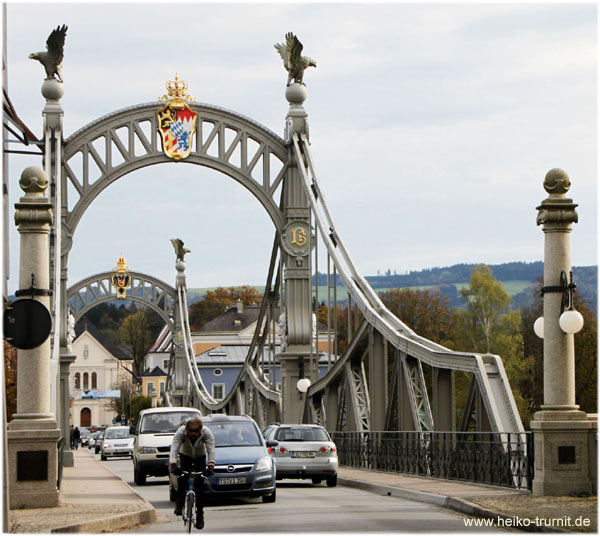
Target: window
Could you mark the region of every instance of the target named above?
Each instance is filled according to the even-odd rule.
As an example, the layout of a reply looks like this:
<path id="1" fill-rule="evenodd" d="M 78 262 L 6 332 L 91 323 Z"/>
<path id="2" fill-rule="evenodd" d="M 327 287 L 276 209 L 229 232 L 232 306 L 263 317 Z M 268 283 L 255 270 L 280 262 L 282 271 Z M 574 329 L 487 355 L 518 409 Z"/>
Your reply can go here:
<path id="1" fill-rule="evenodd" d="M 80 389 L 81 387 L 81 376 L 79 372 L 76 372 L 74 376 L 74 388 L 76 389 Z"/>
<path id="2" fill-rule="evenodd" d="M 213 383 L 212 386 L 212 395 L 214 399 L 218 401 L 223 399 L 225 395 L 225 384 L 221 383 Z"/>
<path id="3" fill-rule="evenodd" d="M 169 362 L 169 360 L 167 359 L 165 360 L 163 360 L 163 371 L 168 372 Z"/>
<path id="4" fill-rule="evenodd" d="M 89 375 L 86 371 L 83 375 L 83 388 L 84 390 L 88 390 L 89 388 Z"/>
<path id="5" fill-rule="evenodd" d="M 91 388 L 93 389 L 97 389 L 97 374 L 96 372 L 92 372 L 91 377 Z"/>
<path id="6" fill-rule="evenodd" d="M 155 389 L 154 383 L 150 382 L 148 383 L 147 384 L 147 396 L 151 396 Z"/>
<path id="7" fill-rule="evenodd" d="M 223 374 L 223 373 L 222 369 L 218 368 L 215 368 L 213 372 L 215 376 L 219 376 Z"/>
<path id="8" fill-rule="evenodd" d="M 165 388 L 165 382 L 161 381 L 160 384 L 160 395 L 161 397 L 164 396 Z"/>
<path id="9" fill-rule="evenodd" d="M 84 359 L 87 359 L 89 356 L 89 349 L 88 345 L 84 345 L 83 355 Z"/>

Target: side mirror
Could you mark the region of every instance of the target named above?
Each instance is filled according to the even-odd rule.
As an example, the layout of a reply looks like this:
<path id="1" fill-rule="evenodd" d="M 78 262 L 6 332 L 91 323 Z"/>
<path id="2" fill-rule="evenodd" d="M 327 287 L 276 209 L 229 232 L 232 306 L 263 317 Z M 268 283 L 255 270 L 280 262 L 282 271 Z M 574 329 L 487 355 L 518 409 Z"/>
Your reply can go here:
<path id="1" fill-rule="evenodd" d="M 130 425 L 129 430 L 129 434 L 132 435 L 137 435 L 136 426 L 134 425 Z"/>
<path id="2" fill-rule="evenodd" d="M 275 440 L 269 440 L 266 442 L 266 446 L 269 447 L 274 447 L 278 446 L 279 442 Z"/>

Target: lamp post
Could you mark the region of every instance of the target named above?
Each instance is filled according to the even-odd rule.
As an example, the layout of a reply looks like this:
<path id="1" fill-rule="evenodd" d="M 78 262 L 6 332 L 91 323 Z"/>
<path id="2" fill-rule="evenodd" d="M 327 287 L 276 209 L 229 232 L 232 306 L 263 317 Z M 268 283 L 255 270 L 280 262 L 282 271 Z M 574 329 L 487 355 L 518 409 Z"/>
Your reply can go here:
<path id="1" fill-rule="evenodd" d="M 538 336 L 543 337 L 544 385 L 543 404 L 531 423 L 535 441 L 535 477 L 533 483 L 533 494 L 538 495 L 568 495 L 572 493 L 592 493 L 592 486 L 589 473 L 588 437 L 593 424 L 585 412 L 580 411 L 575 399 L 575 367 L 574 334 L 584 325 L 581 315 L 573 309 L 573 292 L 575 288 L 571 274 L 570 283 L 566 276 L 571 273 L 571 257 L 570 236 L 572 223 L 578 222 L 576 206 L 566 195 L 571 186 L 567 173 L 560 169 L 552 169 L 545 175 L 544 188 L 549 195 L 538 207 L 537 225 L 543 225 L 544 239 L 544 264 L 543 317 L 536 320 L 534 330 Z"/>

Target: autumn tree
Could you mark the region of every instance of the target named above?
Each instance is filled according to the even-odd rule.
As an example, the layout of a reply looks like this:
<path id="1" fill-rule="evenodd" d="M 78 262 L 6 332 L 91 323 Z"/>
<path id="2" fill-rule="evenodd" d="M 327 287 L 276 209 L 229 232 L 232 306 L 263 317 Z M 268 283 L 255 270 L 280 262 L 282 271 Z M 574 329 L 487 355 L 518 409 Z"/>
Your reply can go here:
<path id="1" fill-rule="evenodd" d="M 139 379 L 140 375 L 143 371 L 143 364 L 144 358 L 154 341 L 154 338 L 150 329 L 151 322 L 149 317 L 149 313 L 145 310 L 141 310 L 126 317 L 119 328 L 119 332 L 122 344 L 126 344 L 130 345 L 133 362 L 133 367 L 132 374 L 136 380 Z"/>
<path id="2" fill-rule="evenodd" d="M 208 291 L 203 299 L 192 304 L 189 309 L 190 326 L 192 331 L 198 330 L 207 323 L 220 315 L 229 307 L 240 301 L 245 305 L 253 305 L 261 302 L 262 297 L 254 287 L 245 285 L 240 287 L 228 287 L 230 288 L 219 287 L 212 291 Z"/>
<path id="3" fill-rule="evenodd" d="M 17 349 L 4 340 L 4 371 L 5 391 L 6 413 L 7 422 L 11 420 L 17 409 Z"/>
<path id="4" fill-rule="evenodd" d="M 460 291 L 466 308 L 454 311 L 455 350 L 498 354 L 502 359 L 521 418 L 527 425 L 531 417 L 531 396 L 529 384 L 534 367 L 534 359 L 530 356 L 525 356 L 523 352 L 523 339 L 521 333 L 521 311 L 510 311 L 509 306 L 511 299 L 501 283 L 494 278 L 489 267 L 485 265 L 478 265 L 473 269 L 469 286 Z M 456 387 L 457 401 L 466 398 L 466 386 L 458 380 Z"/>

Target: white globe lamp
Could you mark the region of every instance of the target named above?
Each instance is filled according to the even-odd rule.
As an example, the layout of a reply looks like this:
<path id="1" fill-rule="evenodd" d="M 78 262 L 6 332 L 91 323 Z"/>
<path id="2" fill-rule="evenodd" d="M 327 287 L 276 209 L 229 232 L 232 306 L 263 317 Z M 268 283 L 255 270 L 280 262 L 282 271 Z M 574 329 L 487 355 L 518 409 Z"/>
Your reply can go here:
<path id="1" fill-rule="evenodd" d="M 582 329 L 584 322 L 583 316 L 577 311 L 573 309 L 569 309 L 562 313 L 559 319 L 559 324 L 561 329 L 566 333 L 570 334 L 574 334 L 578 332 Z"/>
<path id="2" fill-rule="evenodd" d="M 544 337 L 544 319 L 543 317 L 539 317 L 534 323 L 533 328 L 535 333 L 539 338 L 543 339 Z"/>
<path id="3" fill-rule="evenodd" d="M 302 393 L 306 393 L 311 384 L 311 381 L 307 378 L 301 378 L 297 383 L 297 387 L 298 391 Z"/>

